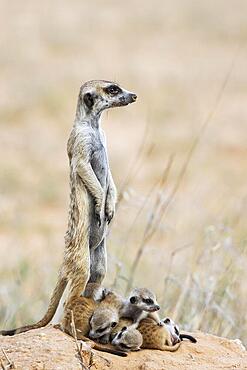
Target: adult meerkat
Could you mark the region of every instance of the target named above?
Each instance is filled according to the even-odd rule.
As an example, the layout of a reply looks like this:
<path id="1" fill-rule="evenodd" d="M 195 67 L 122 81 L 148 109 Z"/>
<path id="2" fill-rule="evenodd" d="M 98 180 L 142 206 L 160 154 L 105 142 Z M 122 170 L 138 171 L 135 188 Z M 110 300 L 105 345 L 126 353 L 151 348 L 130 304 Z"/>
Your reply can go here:
<path id="1" fill-rule="evenodd" d="M 124 106 L 134 102 L 138 98 L 135 94 L 123 89 L 117 84 L 109 81 L 99 80 L 94 80 L 85 83 L 81 86 L 78 99 L 75 121 L 69 138 L 67 148 L 70 167 L 70 201 L 68 223 L 68 227 L 65 237 L 65 248 L 63 261 L 59 273 L 58 280 L 52 295 L 48 309 L 42 319 L 35 324 L 12 330 L 0 331 L 1 335 L 12 335 L 47 325 L 54 315 L 64 290 L 69 281 L 70 285 L 68 301 L 78 297 L 85 289 L 87 282 L 102 282 L 106 272 L 106 245 L 105 240 L 108 224 L 114 215 L 116 199 L 116 190 L 109 167 L 105 136 L 100 124 L 101 113 L 105 110 L 110 108 Z"/>
<path id="2" fill-rule="evenodd" d="M 156 300 L 155 296 L 149 289 L 145 288 L 136 288 L 131 291 L 129 298 L 125 302 L 122 307 L 119 314 L 121 318 L 122 317 L 132 319 L 133 323 L 132 324 L 132 328 L 137 328 L 140 322 L 145 318 L 149 317 L 153 319 L 158 325 L 163 326 L 164 324 L 160 319 L 157 312 L 160 308 Z"/>

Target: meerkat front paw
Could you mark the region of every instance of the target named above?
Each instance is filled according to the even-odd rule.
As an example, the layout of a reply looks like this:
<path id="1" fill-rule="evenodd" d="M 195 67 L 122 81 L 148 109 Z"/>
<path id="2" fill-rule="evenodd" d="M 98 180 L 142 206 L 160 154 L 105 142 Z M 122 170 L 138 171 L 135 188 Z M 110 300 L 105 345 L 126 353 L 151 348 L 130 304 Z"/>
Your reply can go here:
<path id="1" fill-rule="evenodd" d="M 108 344 L 109 342 L 109 335 L 103 335 L 103 336 L 98 339 L 100 340 L 98 340 L 100 344 Z"/>
<path id="2" fill-rule="evenodd" d="M 115 203 L 107 201 L 106 203 L 105 212 L 105 218 L 108 224 L 109 224 L 114 216 L 115 212 Z"/>
<path id="3" fill-rule="evenodd" d="M 96 203 L 95 208 L 95 216 L 99 227 L 101 226 L 103 218 L 104 211 L 103 206 L 101 203 Z"/>

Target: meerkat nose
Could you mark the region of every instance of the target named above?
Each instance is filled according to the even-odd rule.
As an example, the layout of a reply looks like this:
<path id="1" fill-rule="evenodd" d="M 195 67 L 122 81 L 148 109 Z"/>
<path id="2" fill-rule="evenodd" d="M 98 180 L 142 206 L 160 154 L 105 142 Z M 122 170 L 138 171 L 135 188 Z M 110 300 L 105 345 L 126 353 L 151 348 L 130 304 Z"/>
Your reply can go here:
<path id="1" fill-rule="evenodd" d="M 136 101 L 137 97 L 137 95 L 135 94 L 131 94 L 131 97 L 133 102 Z"/>
<path id="2" fill-rule="evenodd" d="M 156 310 L 159 310 L 161 308 L 159 307 L 161 306 L 157 305 L 155 306 Z"/>

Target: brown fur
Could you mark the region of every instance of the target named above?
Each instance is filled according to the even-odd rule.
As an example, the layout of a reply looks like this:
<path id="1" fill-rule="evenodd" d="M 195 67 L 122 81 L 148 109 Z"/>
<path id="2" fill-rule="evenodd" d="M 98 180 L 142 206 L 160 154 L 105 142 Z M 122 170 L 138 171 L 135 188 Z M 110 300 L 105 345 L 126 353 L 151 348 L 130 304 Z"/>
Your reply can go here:
<path id="1" fill-rule="evenodd" d="M 170 332 L 169 331 L 166 327 L 167 326 L 159 326 L 153 319 L 149 318 L 145 318 L 145 319 L 141 321 L 138 327 L 138 331 L 142 334 L 143 340 L 142 348 L 151 349 L 157 349 L 165 351 L 171 351 L 171 352 L 175 351 L 180 347 L 181 343 L 182 342 L 176 343 L 174 346 L 173 344 Z"/>
<path id="2" fill-rule="evenodd" d="M 73 314 L 76 331 L 77 337 L 79 339 L 84 339 L 80 337 L 88 337 L 90 329 L 90 325 L 89 321 L 93 314 L 95 309 L 99 304 L 91 298 L 82 297 L 78 297 L 80 298 L 75 298 L 71 300 L 65 305 L 63 317 L 61 323 L 63 329 L 67 334 L 73 335 L 71 326 L 72 318 L 72 310 Z"/>

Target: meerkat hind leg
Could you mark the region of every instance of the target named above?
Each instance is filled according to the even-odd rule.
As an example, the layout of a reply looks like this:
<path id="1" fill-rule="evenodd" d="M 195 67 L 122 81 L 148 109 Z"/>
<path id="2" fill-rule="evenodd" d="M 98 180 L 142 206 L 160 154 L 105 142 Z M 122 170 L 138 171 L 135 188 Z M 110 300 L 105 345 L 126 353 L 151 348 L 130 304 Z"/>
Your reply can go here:
<path id="1" fill-rule="evenodd" d="M 80 297 L 83 293 L 86 287 L 87 283 L 89 279 L 90 268 L 89 251 L 88 252 L 88 258 L 85 258 L 85 263 L 83 264 L 83 268 L 80 268 L 78 272 L 73 272 L 70 283 L 70 288 L 66 304 L 75 298 L 76 298 Z"/>
<path id="2" fill-rule="evenodd" d="M 161 349 L 165 351 L 168 351 L 173 352 L 177 351 L 181 344 L 181 342 L 179 342 L 174 345 L 173 346 L 163 345 Z"/>
<path id="3" fill-rule="evenodd" d="M 107 265 L 106 260 L 106 242 L 105 237 L 96 248 L 91 248 L 90 251 L 90 275 L 88 283 L 101 283 L 103 280 L 106 274 Z"/>

